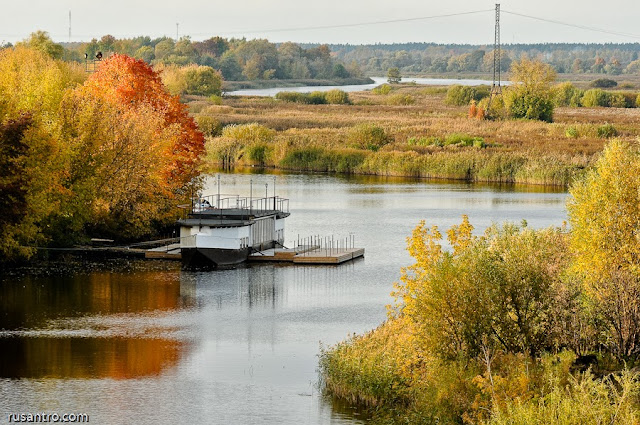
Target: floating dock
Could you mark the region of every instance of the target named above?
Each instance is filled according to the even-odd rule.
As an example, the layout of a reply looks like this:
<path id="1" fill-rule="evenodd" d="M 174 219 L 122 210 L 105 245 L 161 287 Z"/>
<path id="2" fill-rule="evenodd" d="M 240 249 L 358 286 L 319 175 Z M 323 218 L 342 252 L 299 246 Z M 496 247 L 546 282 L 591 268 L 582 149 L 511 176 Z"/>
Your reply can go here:
<path id="1" fill-rule="evenodd" d="M 364 248 L 345 248 L 337 249 L 326 248 L 315 245 L 313 246 L 301 246 L 294 248 L 271 249 L 254 253 L 249 256 L 248 261 L 253 262 L 286 262 L 298 264 L 313 264 L 322 265 L 339 264 L 359 258 L 364 256 Z"/>

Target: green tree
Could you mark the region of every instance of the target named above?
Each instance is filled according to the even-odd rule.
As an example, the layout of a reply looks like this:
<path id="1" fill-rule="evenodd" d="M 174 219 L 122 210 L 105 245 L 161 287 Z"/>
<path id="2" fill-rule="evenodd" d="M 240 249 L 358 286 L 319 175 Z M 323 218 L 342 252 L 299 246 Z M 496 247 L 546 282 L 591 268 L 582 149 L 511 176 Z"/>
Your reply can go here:
<path id="1" fill-rule="evenodd" d="M 46 31 L 36 31 L 30 35 L 30 37 L 22 42 L 17 43 L 16 46 L 25 46 L 39 51 L 55 59 L 61 59 L 64 53 L 64 48 L 60 45 L 53 42 Z"/>
<path id="2" fill-rule="evenodd" d="M 537 61 L 525 58 L 517 62 L 513 62 L 511 69 L 511 78 L 513 85 L 505 89 L 504 94 L 504 101 L 507 114 L 513 118 L 524 118 L 551 122 L 554 108 L 554 102 L 551 84 L 555 79 L 556 75 L 555 71 L 547 64 Z"/>
<path id="3" fill-rule="evenodd" d="M 150 63 L 155 57 L 155 52 L 153 48 L 149 46 L 143 46 L 136 50 L 136 51 L 134 55 L 135 58 L 144 60 L 145 62 Z"/>
<path id="4" fill-rule="evenodd" d="M 185 83 L 185 93 L 190 94 L 207 96 L 216 95 L 221 95 L 222 79 L 220 72 L 215 70 L 210 67 L 194 65 L 191 65 L 181 70 Z"/>
<path id="5" fill-rule="evenodd" d="M 399 70 L 397 67 L 393 67 L 388 69 L 387 74 L 387 81 L 391 84 L 395 84 L 400 83 L 400 82 L 402 78 Z"/>

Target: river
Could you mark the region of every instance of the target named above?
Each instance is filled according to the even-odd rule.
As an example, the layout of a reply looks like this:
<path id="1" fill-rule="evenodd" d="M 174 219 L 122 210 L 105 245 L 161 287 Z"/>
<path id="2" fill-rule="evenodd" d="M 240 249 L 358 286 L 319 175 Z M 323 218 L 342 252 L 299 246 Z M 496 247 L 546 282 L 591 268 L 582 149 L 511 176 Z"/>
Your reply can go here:
<path id="1" fill-rule="evenodd" d="M 331 345 L 351 334 L 371 330 L 384 320 L 392 284 L 400 275 L 400 268 L 412 262 L 405 250 L 405 239 L 420 219 L 444 228 L 460 222 L 462 214 L 468 214 L 478 234 L 493 222 L 525 220 L 535 228 L 561 224 L 566 219 L 565 192 L 546 192 L 541 188 L 441 183 L 395 178 L 281 174 L 275 176 L 278 195 L 289 198 L 291 215 L 287 220 L 286 244 L 290 245 L 300 235 L 355 235 L 356 245 L 366 249 L 365 259 L 338 266 L 257 265 L 222 271 L 186 272 L 173 263 L 134 263 L 128 269 L 89 269 L 64 275 L 4 277 L 0 282 L 0 418 L 7 418 L 8 413 L 87 413 L 94 424 L 361 424 L 358 412 L 319 394 L 317 367 L 320 344 Z M 249 195 L 250 178 L 256 191 L 273 188 L 273 174 L 222 174 L 223 192 Z M 214 178 L 209 178 L 207 193 L 214 193 Z"/>
<path id="2" fill-rule="evenodd" d="M 375 83 L 360 85 L 322 86 L 281 87 L 261 89 L 246 89 L 227 92 L 226 95 L 245 96 L 275 96 L 278 92 L 287 91 L 306 93 L 317 91 L 328 91 L 334 89 L 338 89 L 349 92 L 370 90 L 378 86 L 387 82 L 387 79 L 383 77 L 370 77 Z M 413 82 L 420 85 L 430 85 L 447 86 L 457 84 L 466 86 L 487 85 L 492 85 L 492 81 L 475 79 L 455 79 L 433 78 L 413 78 L 410 77 L 401 79 L 403 83 L 409 83 Z M 503 82 L 503 86 L 509 84 Z"/>

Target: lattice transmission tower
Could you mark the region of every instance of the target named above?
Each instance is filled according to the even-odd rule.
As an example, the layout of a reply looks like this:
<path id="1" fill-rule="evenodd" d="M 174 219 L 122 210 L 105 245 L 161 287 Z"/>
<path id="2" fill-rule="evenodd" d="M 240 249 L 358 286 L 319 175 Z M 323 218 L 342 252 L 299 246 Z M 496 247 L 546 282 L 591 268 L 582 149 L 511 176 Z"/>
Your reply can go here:
<path id="1" fill-rule="evenodd" d="M 491 91 L 491 99 L 502 94 L 501 79 L 501 53 L 500 30 L 500 4 L 495 4 L 495 31 L 494 40 L 493 63 L 493 81 Z"/>

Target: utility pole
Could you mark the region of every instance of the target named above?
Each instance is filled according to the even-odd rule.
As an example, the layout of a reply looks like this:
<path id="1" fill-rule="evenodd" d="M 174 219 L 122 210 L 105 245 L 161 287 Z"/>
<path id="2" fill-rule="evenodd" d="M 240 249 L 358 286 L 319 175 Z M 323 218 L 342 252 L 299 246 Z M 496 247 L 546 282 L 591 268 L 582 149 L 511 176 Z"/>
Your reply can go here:
<path id="1" fill-rule="evenodd" d="M 502 92 L 501 87 L 501 53 L 500 30 L 500 4 L 495 4 L 495 29 L 494 40 L 493 63 L 493 82 L 491 92 L 491 100 L 496 96 L 501 95 Z"/>
<path id="2" fill-rule="evenodd" d="M 68 36 L 69 40 L 67 41 L 71 42 L 72 33 L 71 30 L 71 12 L 69 9 L 68 18 L 69 16 L 69 21 Z"/>
<path id="3" fill-rule="evenodd" d="M 179 39 L 179 23 L 176 23 L 176 43 Z"/>

